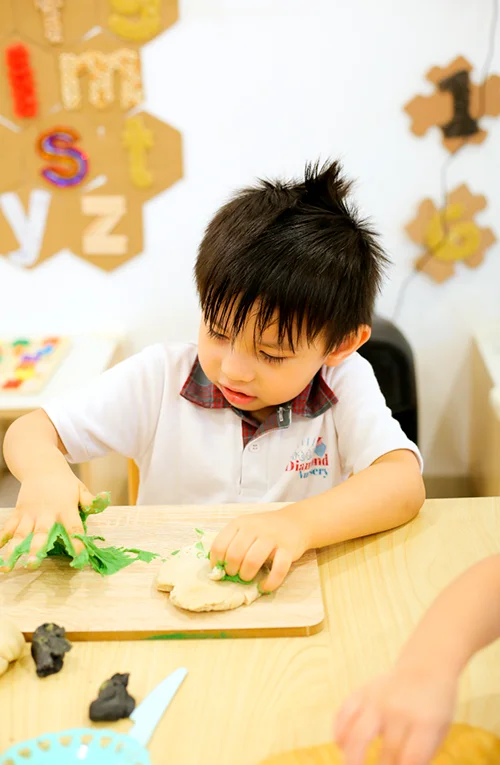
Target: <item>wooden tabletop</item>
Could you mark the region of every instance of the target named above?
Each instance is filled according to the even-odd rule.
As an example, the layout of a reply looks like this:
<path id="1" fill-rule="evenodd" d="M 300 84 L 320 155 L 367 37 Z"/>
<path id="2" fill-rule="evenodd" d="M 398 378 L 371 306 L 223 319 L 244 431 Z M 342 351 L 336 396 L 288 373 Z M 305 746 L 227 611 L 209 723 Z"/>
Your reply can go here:
<path id="1" fill-rule="evenodd" d="M 326 550 L 320 554 L 322 582 L 327 612 L 326 628 L 315 636 L 303 638 L 87 643 L 75 644 L 61 674 L 41 680 L 36 677 L 29 653 L 0 679 L 0 752 L 16 741 L 46 732 L 88 725 L 88 706 L 102 680 L 117 672 L 131 672 L 130 690 L 140 701 L 157 682 L 180 665 L 188 667 L 189 675 L 156 731 L 150 747 L 153 765 L 163 764 L 167 753 L 183 765 L 256 765 L 270 754 L 329 741 L 334 711 L 352 689 L 390 665 L 403 642 L 427 606 L 450 580 L 478 559 L 500 551 L 500 499 L 429 500 L 417 520 L 400 529 Z M 474 659 L 464 674 L 456 719 L 480 725 L 500 734 L 500 643 L 489 648 Z M 131 724 L 123 720 L 116 728 L 125 732 Z"/>

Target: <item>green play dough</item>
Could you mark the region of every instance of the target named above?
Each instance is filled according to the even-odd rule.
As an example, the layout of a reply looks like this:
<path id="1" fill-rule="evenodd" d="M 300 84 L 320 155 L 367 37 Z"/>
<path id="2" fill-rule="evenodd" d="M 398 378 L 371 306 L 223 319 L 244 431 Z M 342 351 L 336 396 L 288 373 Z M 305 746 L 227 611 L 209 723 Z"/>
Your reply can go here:
<path id="1" fill-rule="evenodd" d="M 40 564 L 45 557 L 52 556 L 67 558 L 71 567 L 80 570 L 88 565 L 103 576 L 112 575 L 136 561 L 150 562 L 159 555 L 135 548 L 111 547 L 101 547 L 96 544 L 97 541 L 105 541 L 103 537 L 87 535 L 87 519 L 89 515 L 101 513 L 110 505 L 110 493 L 106 492 L 96 497 L 90 506 L 79 506 L 80 516 L 84 530 L 84 534 L 77 534 L 70 536 L 64 526 L 59 523 L 55 523 L 50 530 L 45 546 L 38 552 L 36 556 Z M 0 566 L 6 566 L 11 569 L 21 557 L 29 553 L 33 532 L 16 546 L 6 563 L 0 557 Z M 85 547 L 77 556 L 71 538 L 80 540 Z"/>

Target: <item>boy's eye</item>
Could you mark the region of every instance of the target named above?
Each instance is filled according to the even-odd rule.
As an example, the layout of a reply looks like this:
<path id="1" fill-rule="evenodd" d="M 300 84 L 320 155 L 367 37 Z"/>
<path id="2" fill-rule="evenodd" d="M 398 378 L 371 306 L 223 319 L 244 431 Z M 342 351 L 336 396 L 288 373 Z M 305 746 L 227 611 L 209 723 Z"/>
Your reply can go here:
<path id="1" fill-rule="evenodd" d="M 267 362 L 277 364 L 284 363 L 282 362 L 286 361 L 286 357 L 278 357 L 272 356 L 262 351 L 261 350 L 261 355 Z"/>
<path id="2" fill-rule="evenodd" d="M 227 337 L 220 333 L 209 327 L 208 329 L 207 327 L 207 332 L 210 337 L 217 340 L 222 341 L 227 340 Z"/>

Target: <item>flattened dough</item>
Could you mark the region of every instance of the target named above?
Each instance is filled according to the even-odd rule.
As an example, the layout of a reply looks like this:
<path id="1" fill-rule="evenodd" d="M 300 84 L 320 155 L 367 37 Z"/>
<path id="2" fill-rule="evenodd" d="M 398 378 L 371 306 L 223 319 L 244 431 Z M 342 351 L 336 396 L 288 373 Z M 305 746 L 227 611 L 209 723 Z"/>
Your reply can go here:
<path id="1" fill-rule="evenodd" d="M 206 531 L 200 534 L 197 542 L 178 551 L 171 553 L 159 571 L 156 582 L 158 590 L 168 592 L 172 603 L 185 610 L 198 612 L 231 610 L 241 606 L 250 604 L 260 597 L 259 582 L 264 578 L 266 571 L 261 572 L 250 584 L 242 584 L 221 579 L 223 573 L 219 568 L 212 569 L 207 556 L 218 533 Z"/>
<path id="2" fill-rule="evenodd" d="M 432 760 L 432 765 L 498 765 L 500 761 L 500 739 L 489 731 L 463 724 L 457 724 L 452 726 L 448 735 L 438 752 Z M 272 757 L 263 761 L 260 765 L 342 765 L 343 758 L 338 748 L 333 744 L 325 744 L 307 749 L 295 750 Z M 364 765 L 379 765 L 379 747 L 377 742 L 371 747 Z"/>

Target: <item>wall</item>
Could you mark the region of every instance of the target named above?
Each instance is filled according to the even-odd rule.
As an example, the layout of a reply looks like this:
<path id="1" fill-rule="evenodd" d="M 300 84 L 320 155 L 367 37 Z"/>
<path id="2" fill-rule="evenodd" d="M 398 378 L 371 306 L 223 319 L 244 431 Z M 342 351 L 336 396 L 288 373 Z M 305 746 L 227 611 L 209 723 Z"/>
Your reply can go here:
<path id="1" fill-rule="evenodd" d="M 436 129 L 420 140 L 411 135 L 402 105 L 417 92 L 429 92 L 423 77 L 430 65 L 444 65 L 461 53 L 481 69 L 486 51 L 492 4 L 486 0 L 422 0 L 402 4 L 399 0 L 244 0 L 186 0 L 181 3 L 181 22 L 143 50 L 148 110 L 180 129 L 184 136 L 185 178 L 145 208 L 146 253 L 112 274 L 106 274 L 64 252 L 30 272 L 18 270 L 0 258 L 0 278 L 3 288 L 0 310 L 1 333 L 39 331 L 75 332 L 106 328 L 122 328 L 129 333 L 134 349 L 159 339 L 196 339 L 197 307 L 191 276 L 197 244 L 212 213 L 234 188 L 260 176 L 300 174 L 306 160 L 340 155 L 349 175 L 360 178 L 355 191 L 361 209 L 372 217 L 395 264 L 378 306 L 381 314 L 391 317 L 402 280 L 406 279 L 418 250 L 407 238 L 402 228 L 425 195 L 439 199 L 441 166 L 446 156 Z M 421 441 L 430 475 L 461 475 L 467 468 L 469 338 L 476 325 L 500 318 L 500 258 L 497 244 L 480 270 L 465 270 L 441 287 L 420 275 L 410 285 L 398 322 L 416 352 L 421 403 Z M 466 180 L 473 191 L 488 195 L 490 207 L 477 219 L 494 228 L 500 216 L 500 120 L 484 119 L 490 136 L 482 146 L 465 150 L 449 168 L 450 189 Z M 500 43 L 490 70 L 500 72 Z"/>

